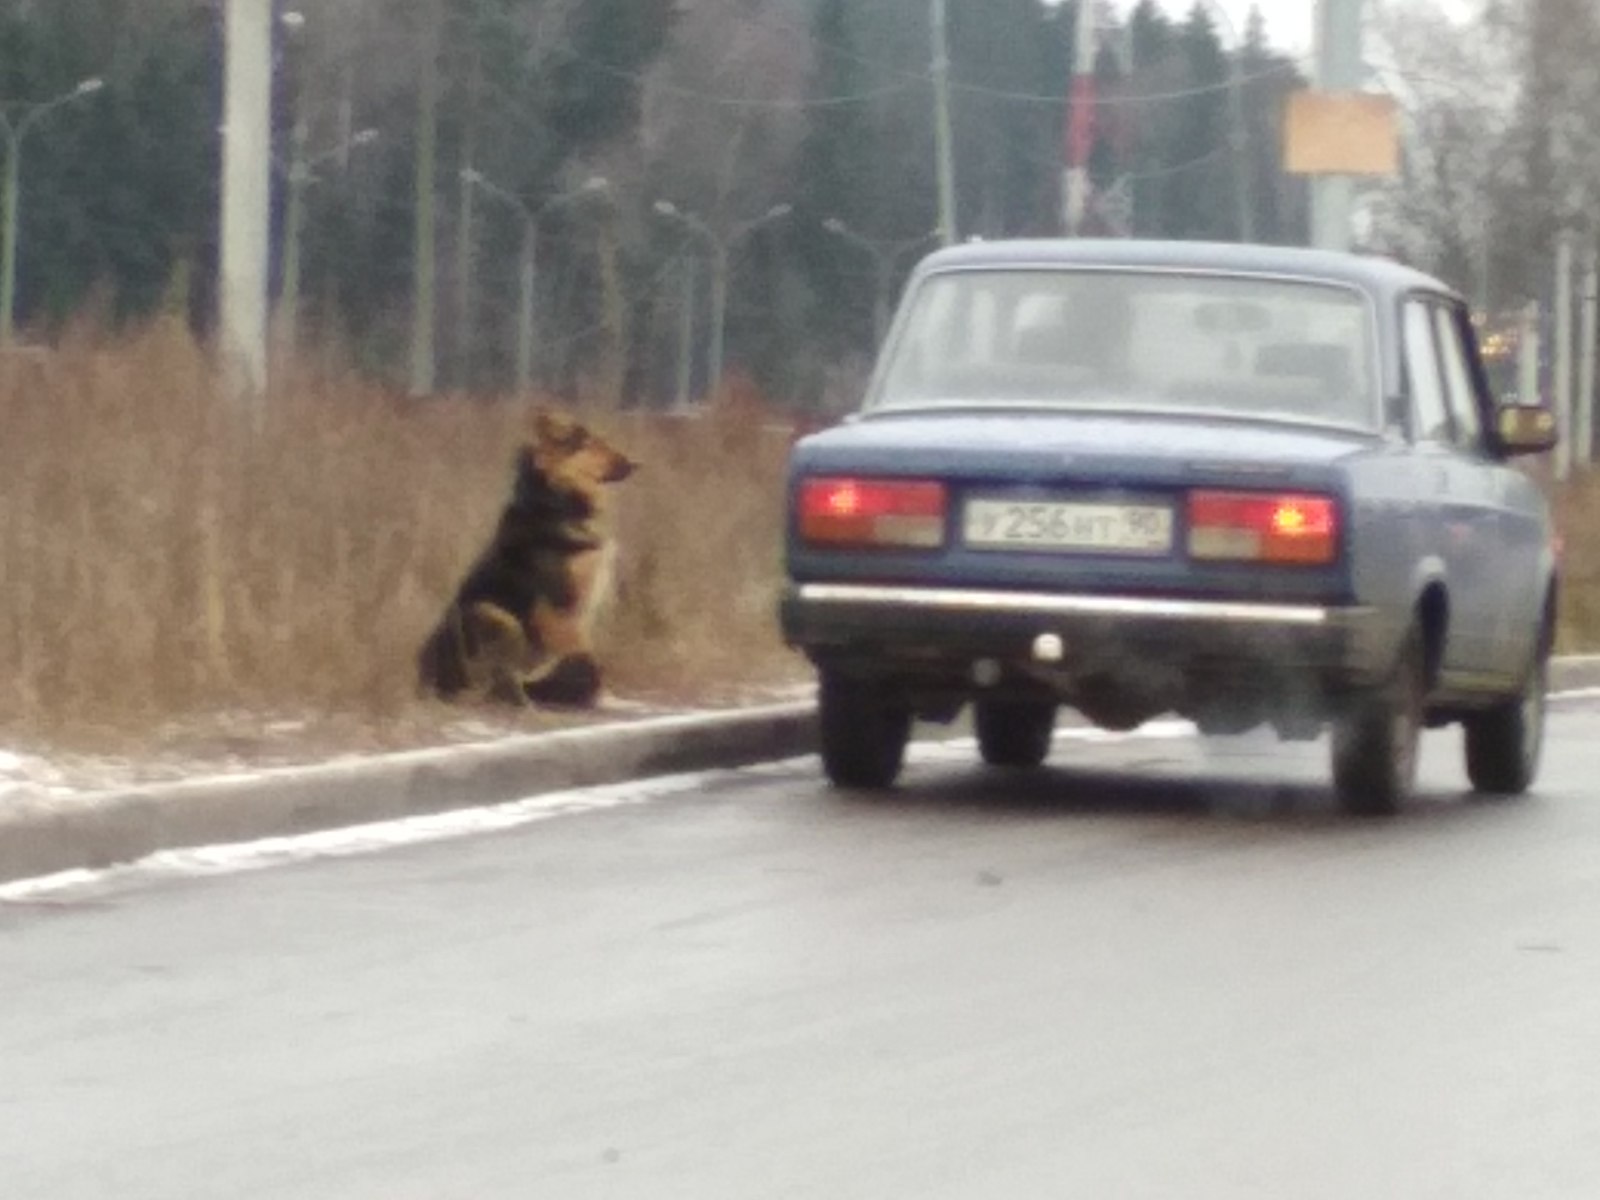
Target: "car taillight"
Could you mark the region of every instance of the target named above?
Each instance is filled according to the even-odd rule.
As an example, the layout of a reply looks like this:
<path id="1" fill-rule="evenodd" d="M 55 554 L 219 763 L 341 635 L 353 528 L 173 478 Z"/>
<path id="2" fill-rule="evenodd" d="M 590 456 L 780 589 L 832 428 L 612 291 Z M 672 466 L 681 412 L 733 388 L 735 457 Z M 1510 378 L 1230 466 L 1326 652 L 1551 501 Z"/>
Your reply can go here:
<path id="1" fill-rule="evenodd" d="M 1338 556 L 1339 516 L 1336 500 L 1320 495 L 1195 491 L 1189 497 L 1189 554 L 1193 559 L 1303 565 L 1329 565 Z"/>
<path id="2" fill-rule="evenodd" d="M 808 542 L 826 545 L 937 548 L 945 542 L 946 487 L 940 482 L 834 477 L 803 479 L 798 492 L 799 534 Z"/>

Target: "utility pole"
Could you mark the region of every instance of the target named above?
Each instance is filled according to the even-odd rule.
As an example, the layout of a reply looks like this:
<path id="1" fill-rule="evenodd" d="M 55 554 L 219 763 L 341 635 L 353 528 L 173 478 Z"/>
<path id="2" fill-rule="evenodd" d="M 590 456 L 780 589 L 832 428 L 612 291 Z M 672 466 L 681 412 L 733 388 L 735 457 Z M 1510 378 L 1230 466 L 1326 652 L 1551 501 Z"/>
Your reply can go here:
<path id="1" fill-rule="evenodd" d="M 1363 81 L 1363 0 L 1317 0 L 1317 38 L 1316 87 L 1323 92 L 1355 92 L 1361 89 Z M 1312 222 L 1313 244 L 1323 249 L 1346 250 L 1350 248 L 1356 180 L 1349 175 L 1326 175 L 1314 179 L 1312 194 Z"/>
<path id="2" fill-rule="evenodd" d="M 272 0 L 228 0 L 225 29 L 225 83 L 220 266 L 220 328 L 229 391 L 258 419 L 267 380 L 267 294 L 268 288 L 272 75 Z"/>
<path id="3" fill-rule="evenodd" d="M 946 0 L 930 0 L 933 49 L 932 73 L 935 103 L 935 132 L 937 163 L 939 227 L 941 243 L 947 247 L 958 241 L 958 220 L 949 80 L 950 63 L 949 59 Z"/>

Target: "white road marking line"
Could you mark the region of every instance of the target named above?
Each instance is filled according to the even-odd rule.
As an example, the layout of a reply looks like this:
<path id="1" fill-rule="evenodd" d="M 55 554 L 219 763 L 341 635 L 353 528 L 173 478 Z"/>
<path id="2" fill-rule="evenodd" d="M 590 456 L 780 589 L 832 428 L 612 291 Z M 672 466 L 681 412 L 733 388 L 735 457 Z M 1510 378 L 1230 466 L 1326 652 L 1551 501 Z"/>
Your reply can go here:
<path id="1" fill-rule="evenodd" d="M 378 853 L 389 849 L 511 829 L 556 817 L 641 804 L 698 789 L 719 771 L 669 776 L 596 787 L 549 793 L 518 801 L 246 842 L 159 851 L 135 862 L 98 870 L 72 870 L 0 885 L 0 903 L 31 900 L 89 886 L 145 878 L 215 875 L 261 869 L 318 859 Z"/>
<path id="2" fill-rule="evenodd" d="M 1583 700 L 1600 698 L 1600 687 L 1588 687 L 1548 693 L 1547 698 L 1550 701 Z"/>
<path id="3" fill-rule="evenodd" d="M 255 841 L 159 851 L 140 860 L 103 869 L 78 869 L 0 884 L 0 904 L 67 898 L 137 881 L 233 874 L 324 859 L 358 856 L 463 837 L 506 831 L 553 818 L 646 804 L 701 790 L 708 784 L 741 776 L 776 777 L 817 772 L 816 756 L 804 756 L 738 768 L 681 774 L 544 794 L 517 801 Z M 1190 737 L 1195 727 L 1183 721 L 1157 721 L 1129 734 L 1114 734 L 1090 727 L 1057 730 L 1056 741 L 1112 742 Z M 976 743 L 971 737 L 941 742 L 917 742 L 908 753 L 912 764 L 936 765 L 971 759 Z"/>

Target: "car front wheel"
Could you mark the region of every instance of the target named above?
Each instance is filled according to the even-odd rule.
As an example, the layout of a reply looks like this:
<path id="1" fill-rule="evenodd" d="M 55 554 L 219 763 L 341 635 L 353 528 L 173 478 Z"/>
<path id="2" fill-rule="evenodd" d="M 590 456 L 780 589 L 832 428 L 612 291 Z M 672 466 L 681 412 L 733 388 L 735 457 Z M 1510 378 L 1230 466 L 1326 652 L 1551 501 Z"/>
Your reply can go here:
<path id="1" fill-rule="evenodd" d="M 1465 724 L 1466 770 L 1474 789 L 1481 793 L 1506 796 L 1519 795 L 1527 791 L 1537 775 L 1543 748 L 1548 680 L 1548 655 L 1542 650 L 1531 670 L 1520 695 L 1468 720 Z"/>
<path id="2" fill-rule="evenodd" d="M 823 672 L 820 682 L 819 701 L 821 758 L 828 780 L 837 787 L 876 790 L 891 787 L 901 771 L 911 728 L 911 710 L 876 684 Z"/>
<path id="3" fill-rule="evenodd" d="M 1029 769 L 1042 766 L 1050 751 L 1056 716 L 1056 705 L 1050 702 L 981 700 L 975 704 L 975 725 L 981 757 L 986 764 L 996 767 Z"/>
<path id="4" fill-rule="evenodd" d="M 1333 762 L 1335 787 L 1340 807 L 1350 815 L 1385 816 L 1395 814 L 1414 787 L 1424 719 L 1426 665 L 1420 631 L 1413 631 L 1404 643 L 1392 677 L 1386 685 L 1358 699 L 1350 710 L 1335 722 L 1333 733 Z"/>

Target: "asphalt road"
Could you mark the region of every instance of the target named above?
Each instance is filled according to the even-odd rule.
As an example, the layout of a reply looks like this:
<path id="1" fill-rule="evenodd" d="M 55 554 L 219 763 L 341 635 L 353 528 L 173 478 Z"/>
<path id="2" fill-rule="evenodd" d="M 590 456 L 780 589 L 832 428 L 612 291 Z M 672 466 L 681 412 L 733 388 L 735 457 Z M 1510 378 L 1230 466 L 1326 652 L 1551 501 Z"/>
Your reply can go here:
<path id="1" fill-rule="evenodd" d="M 1429 739 L 1425 797 L 1392 823 L 1351 823 L 1330 812 L 1321 750 L 1179 739 L 1061 744 L 1053 771 L 1021 779 L 984 774 L 959 754 L 932 754 L 887 801 L 838 798 L 797 766 L 713 777 L 697 790 L 496 835 L 220 878 L 123 881 L 0 909 L 0 1193 L 9 1199 L 91 1197 L 496 1198 L 1035 1197 L 1532 1198 L 1600 1196 L 1600 708 L 1570 705 L 1558 715 L 1544 787 L 1521 803 L 1466 799 L 1455 734 Z"/>

